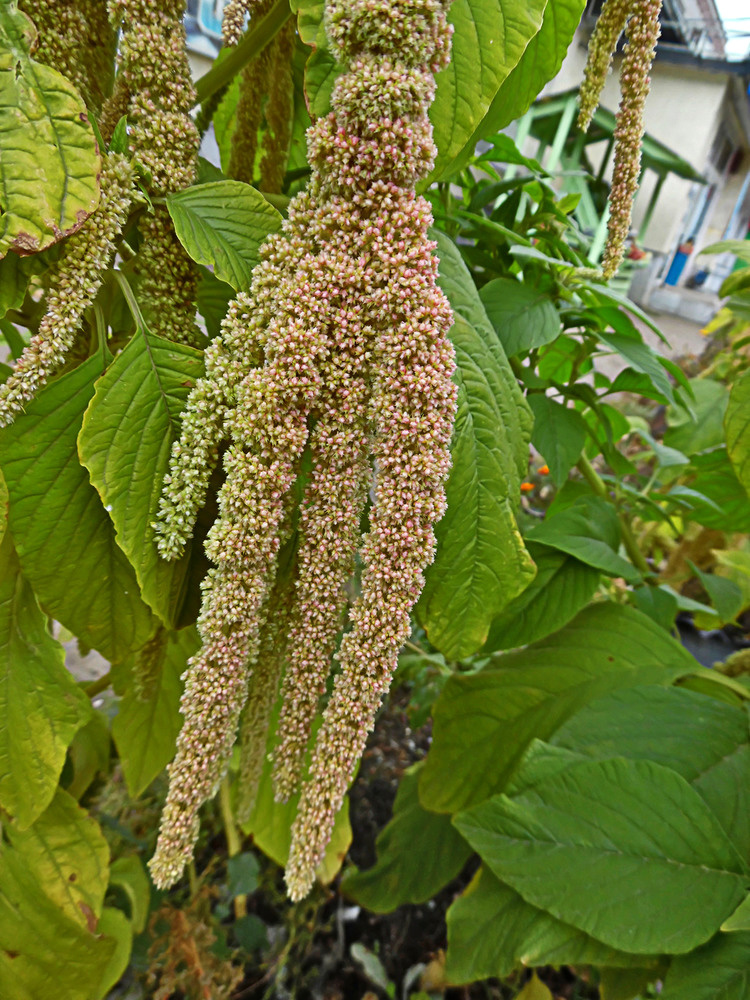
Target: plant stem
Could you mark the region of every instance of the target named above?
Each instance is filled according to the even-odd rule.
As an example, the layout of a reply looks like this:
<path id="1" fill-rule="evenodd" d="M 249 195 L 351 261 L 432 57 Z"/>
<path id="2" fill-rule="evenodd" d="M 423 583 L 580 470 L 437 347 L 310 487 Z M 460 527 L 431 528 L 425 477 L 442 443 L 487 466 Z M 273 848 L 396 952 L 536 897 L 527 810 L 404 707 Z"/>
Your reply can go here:
<path id="1" fill-rule="evenodd" d="M 112 678 L 112 671 L 110 670 L 102 676 L 88 684 L 84 685 L 83 689 L 86 695 L 90 698 L 94 697 L 105 690 L 110 686 Z"/>
<path id="2" fill-rule="evenodd" d="M 228 854 L 231 859 L 240 853 L 242 845 L 240 836 L 234 818 L 231 803 L 229 778 L 227 777 L 221 782 L 219 797 L 219 804 L 226 837 Z M 234 902 L 235 919 L 239 919 L 247 914 L 247 898 L 244 893 L 235 897 Z"/>
<path id="3" fill-rule="evenodd" d="M 638 545 L 626 514 L 618 509 L 617 513 L 620 524 L 623 544 L 632 563 L 645 577 L 652 576 L 652 571 Z M 576 466 L 591 487 L 595 494 L 603 499 L 610 500 L 609 492 L 606 485 L 594 468 L 584 453 L 582 453 Z"/>
<path id="4" fill-rule="evenodd" d="M 230 82 L 239 71 L 268 45 L 290 17 L 291 12 L 288 0 L 277 0 L 267 15 L 258 21 L 236 47 L 228 51 L 226 57 L 219 59 L 209 71 L 197 80 L 195 87 L 196 103 L 202 104 L 216 92 Z"/>

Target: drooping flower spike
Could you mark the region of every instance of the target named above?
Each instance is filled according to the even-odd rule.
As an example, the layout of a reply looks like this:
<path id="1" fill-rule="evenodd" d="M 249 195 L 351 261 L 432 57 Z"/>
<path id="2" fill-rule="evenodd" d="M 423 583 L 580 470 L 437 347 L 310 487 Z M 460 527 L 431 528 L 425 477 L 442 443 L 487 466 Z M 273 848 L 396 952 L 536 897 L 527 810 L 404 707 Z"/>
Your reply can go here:
<path id="1" fill-rule="evenodd" d="M 616 118 L 614 166 L 609 202 L 608 237 L 602 260 L 602 270 L 606 278 L 612 278 L 621 264 L 632 218 L 633 203 L 640 175 L 641 151 L 644 129 L 643 111 L 650 86 L 650 74 L 660 33 L 659 17 L 663 0 L 606 0 L 589 44 L 589 52 L 580 98 L 579 127 L 586 131 L 593 118 L 618 40 L 624 29 L 627 36 L 620 72 L 621 100 Z"/>
<path id="2" fill-rule="evenodd" d="M 246 340 L 240 334 L 237 309 L 211 348 L 206 378 L 188 400 L 187 437 L 175 446 L 159 524 L 161 552 L 172 556 L 181 550 L 205 491 L 221 440 L 228 441 L 219 516 L 206 548 L 215 566 L 206 583 L 200 629 L 204 647 L 188 668 L 181 732 L 152 872 L 158 886 L 174 883 L 193 851 L 199 804 L 213 793 L 224 772 L 247 691 L 251 691 L 245 730 L 256 725 L 265 747 L 264 719 L 271 703 L 255 686 L 277 683 L 267 655 L 286 658 L 287 665 L 274 766 L 277 797 L 285 798 L 304 782 L 287 871 L 289 894 L 299 900 L 308 892 L 382 696 L 388 686 L 434 546 L 433 526 L 442 514 L 455 400 L 450 308 L 437 283 L 428 205 L 413 188 L 429 171 L 435 154 L 427 111 L 434 93 L 434 74 L 449 58 L 450 32 L 442 0 L 328 0 L 325 16 L 330 43 L 346 70 L 332 93 L 332 112 L 309 129 L 308 144 L 313 173 L 308 191 L 293 200 L 282 234 L 267 241 L 246 302 Z M 277 623 L 276 559 L 289 519 L 289 499 L 306 447 L 311 462 L 298 519 L 297 569 L 286 642 L 272 636 Z M 318 733 L 309 772 L 304 768 L 308 743 L 342 623 L 366 499 L 374 488 L 369 531 L 361 545 L 362 582 L 339 653 L 340 668 Z M 222 424 L 212 424 L 204 446 L 196 437 L 207 398 L 221 399 Z M 245 753 L 255 771 L 262 756 Z M 258 673 L 249 677 L 259 652 Z"/>
<path id="3" fill-rule="evenodd" d="M 114 23 L 120 24 L 120 64 L 115 96 L 116 102 L 127 100 L 130 147 L 147 180 L 150 194 L 160 197 L 181 190 L 194 182 L 200 137 L 189 113 L 195 99 L 185 45 L 185 0 L 109 0 L 110 15 Z M 144 240 L 135 267 L 140 276 L 139 297 L 150 331 L 173 341 L 196 344 L 202 339 L 195 323 L 195 305 L 198 271 L 177 238 L 166 206 L 158 204 L 151 213 L 146 211 L 138 224 Z M 108 116 L 113 119 L 118 108 Z"/>

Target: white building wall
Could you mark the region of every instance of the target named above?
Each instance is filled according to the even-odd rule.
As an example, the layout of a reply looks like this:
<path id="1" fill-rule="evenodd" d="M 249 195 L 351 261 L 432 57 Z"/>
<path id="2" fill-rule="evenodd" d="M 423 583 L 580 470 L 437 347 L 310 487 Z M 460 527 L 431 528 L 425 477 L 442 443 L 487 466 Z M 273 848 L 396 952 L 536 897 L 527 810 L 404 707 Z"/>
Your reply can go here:
<path id="1" fill-rule="evenodd" d="M 727 74 L 711 74 L 690 68 L 657 61 L 653 69 L 651 90 L 646 104 L 645 117 L 646 130 L 691 164 L 697 171 L 704 171 L 719 122 L 728 82 Z M 670 174 L 664 184 L 645 240 L 646 248 L 662 253 L 671 252 L 681 231 L 692 183 Z M 581 33 L 573 43 L 557 77 L 546 86 L 541 96 L 550 96 L 580 86 L 586 59 L 585 37 Z M 601 104 L 616 112 L 620 98 L 618 77 L 620 60 L 618 56 L 604 87 Z M 638 227 L 648 204 L 655 182 L 655 175 L 649 170 L 637 198 L 634 213 L 634 229 Z M 594 166 L 598 169 L 605 147 L 605 143 L 587 147 Z M 611 167 L 606 176 L 611 179 Z"/>

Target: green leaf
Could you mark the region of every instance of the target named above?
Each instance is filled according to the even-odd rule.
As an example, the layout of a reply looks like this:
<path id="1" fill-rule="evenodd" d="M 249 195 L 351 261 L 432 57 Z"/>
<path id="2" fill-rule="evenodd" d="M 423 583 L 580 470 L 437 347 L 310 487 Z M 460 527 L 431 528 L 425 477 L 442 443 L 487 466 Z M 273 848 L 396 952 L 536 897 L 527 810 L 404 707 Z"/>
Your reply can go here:
<path id="1" fill-rule="evenodd" d="M 746 371 L 732 386 L 724 419 L 724 424 L 728 454 L 738 478 L 746 490 L 750 495 L 750 371 Z"/>
<path id="2" fill-rule="evenodd" d="M 503 978 L 520 966 L 532 967 L 546 965 L 613 965 L 621 971 L 629 965 L 643 965 L 643 955 L 634 956 L 614 949 L 529 903 L 516 891 L 496 878 L 486 866 L 482 865 L 463 894 L 449 907 L 447 914 L 448 947 L 446 957 L 446 978 L 454 986 L 492 977 Z"/>
<path id="3" fill-rule="evenodd" d="M 619 522 L 614 507 L 604 499 L 591 496 L 582 496 L 565 509 L 549 514 L 543 522 L 533 527 L 527 534 L 528 539 L 560 550 L 612 576 L 621 576 L 630 582 L 639 579 L 639 574 L 631 564 L 617 554 L 620 538 Z"/>
<path id="4" fill-rule="evenodd" d="M 10 495 L 10 522 L 23 572 L 28 578 L 44 610 L 113 663 L 144 644 L 156 629 L 152 613 L 140 596 L 135 573 L 116 542 L 113 525 L 77 456 L 76 442 L 85 411 L 94 391 L 94 381 L 101 373 L 101 361 L 94 356 L 41 391 L 27 406 L 23 419 L 0 431 L 0 460 Z"/>
<path id="5" fill-rule="evenodd" d="M 0 259 L 0 317 L 4 316 L 8 310 L 19 308 L 23 303 L 36 258 L 20 258 L 16 253 L 10 252 L 4 258 Z"/>
<path id="6" fill-rule="evenodd" d="M 587 604 L 597 589 L 600 578 L 600 571 L 558 550 L 529 542 L 528 549 L 537 567 L 536 577 L 524 591 L 507 606 L 500 616 L 493 620 L 483 653 L 516 648 L 539 640 L 565 625 Z"/>
<path id="7" fill-rule="evenodd" d="M 653 685 L 641 685 L 630 689 L 611 692 L 585 707 L 562 726 L 551 738 L 551 744 L 597 759 L 614 756 L 650 760 L 670 768 L 692 783 L 714 768 L 741 746 L 748 744 L 748 718 L 744 710 L 703 694 L 676 687 L 663 688 Z"/>
<path id="8" fill-rule="evenodd" d="M 230 896 L 246 895 L 255 891 L 258 886 L 259 863 L 255 855 L 250 852 L 244 852 L 228 859 L 227 865 L 229 878 L 228 885 Z"/>
<path id="9" fill-rule="evenodd" d="M 448 882 L 458 875 L 471 853 L 469 846 L 451 824 L 449 816 L 429 812 L 420 805 L 418 794 L 419 771 L 422 765 L 417 764 L 405 773 L 399 784 L 391 820 L 377 837 L 377 860 L 374 866 L 364 871 L 349 870 L 342 881 L 341 891 L 372 912 L 387 913 L 404 904 L 418 904 L 427 901 Z M 414 864 L 415 851 L 420 863 Z"/>
<path id="10" fill-rule="evenodd" d="M 88 700 L 65 667 L 64 649 L 49 634 L 46 617 L 39 608 L 30 586 L 21 573 L 10 535 L 6 533 L 0 548 L 0 716 L 0 805 L 16 819 L 19 829 L 26 829 L 51 804 L 65 760 L 66 751 L 74 735 L 89 718 L 91 711 Z"/>
<path id="11" fill-rule="evenodd" d="M 647 760 L 614 759 L 575 763 L 512 799 L 501 794 L 455 817 L 453 822 L 493 871 L 532 903 L 612 946 L 635 954 L 684 953 L 707 941 L 744 896 L 747 869 L 715 817 L 694 789 L 676 772 Z"/>
<path id="12" fill-rule="evenodd" d="M 579 458 L 587 437 L 587 425 L 582 416 L 576 411 L 557 402 L 542 394 L 533 394 L 526 398 L 534 416 L 534 429 L 532 435 L 532 443 L 546 461 L 555 484 L 559 486 L 565 481 L 571 468 Z"/>
<path id="13" fill-rule="evenodd" d="M 694 457 L 698 453 L 722 445 L 725 439 L 724 420 L 728 404 L 728 390 L 723 384 L 712 379 L 703 378 L 689 380 L 694 396 L 690 404 L 690 412 L 684 406 L 676 405 L 670 408 L 667 415 L 669 427 L 664 435 L 664 444 Z"/>
<path id="14" fill-rule="evenodd" d="M 151 884 L 148 876 L 140 859 L 135 855 L 122 855 L 112 862 L 110 869 L 110 885 L 119 887 L 124 893 L 127 898 L 130 908 L 130 922 L 133 933 L 140 933 L 145 929 L 151 898 Z"/>
<path id="15" fill-rule="evenodd" d="M 485 116 L 477 126 L 455 166 L 462 165 L 473 153 L 479 140 L 487 138 L 521 117 L 525 113 L 547 83 L 556 76 L 580 22 L 586 0 L 548 0 L 544 10 L 542 26 L 529 43 L 520 59 L 501 85 L 490 105 Z"/>
<path id="16" fill-rule="evenodd" d="M 638 338 L 616 333 L 604 333 L 597 330 L 597 335 L 601 341 L 625 359 L 634 370 L 648 376 L 657 390 L 671 402 L 675 402 L 672 385 L 657 353 L 648 345 Z M 613 314 L 617 311 L 602 309 L 601 314 Z M 669 442 L 675 447 L 680 447 L 673 442 Z"/>
<path id="17" fill-rule="evenodd" d="M 116 947 L 114 939 L 101 935 L 98 920 L 107 880 L 108 847 L 97 826 L 66 793 L 59 791 L 52 805 L 25 834 L 11 824 L 3 825 L 9 841 L 0 848 L 0 993 L 5 1000 L 35 1000 L 48 996 L 64 997 L 68 1000 L 91 1000 L 92 996 L 100 996 L 98 989 Z"/>
<path id="18" fill-rule="evenodd" d="M 580 708 L 609 691 L 649 682 L 665 685 L 695 669 L 696 661 L 654 622 L 631 608 L 603 602 L 586 608 L 565 628 L 523 650 L 492 657 L 489 666 L 473 674 L 452 676 L 434 707 L 433 743 L 420 779 L 420 798 L 426 809 L 450 813 L 483 800 L 504 788 L 532 739 L 546 739 Z"/>
<path id="19" fill-rule="evenodd" d="M 721 926 L 721 930 L 725 932 L 747 931 L 750 932 L 750 895 L 747 895 L 739 906 Z"/>
<path id="20" fill-rule="evenodd" d="M 158 556 L 152 524 L 157 515 L 163 480 L 168 468 L 172 444 L 179 435 L 179 417 L 192 387 L 203 372 L 202 353 L 184 345 L 173 343 L 139 329 L 133 338 L 96 383 L 94 395 L 87 408 L 78 440 L 79 455 L 114 524 L 117 542 L 134 568 L 143 599 L 168 628 L 176 626 L 184 595 L 185 576 L 190 556 L 189 551 L 179 560 L 165 561 Z"/>
<path id="21" fill-rule="evenodd" d="M 750 1000 L 750 931 L 729 934 L 719 933 L 709 942 L 690 954 L 680 956 L 672 962 L 660 1000 Z"/>
<path id="22" fill-rule="evenodd" d="M 11 846 L 21 855 L 49 898 L 61 912 L 85 926 L 101 914 L 109 873 L 109 847 L 96 821 L 65 791 L 59 788 L 49 806 L 30 828 L 22 830 L 11 822 L 4 831 Z"/>
<path id="23" fill-rule="evenodd" d="M 642 994 L 646 995 L 647 987 L 656 980 L 664 978 L 664 970 L 669 966 L 665 960 L 661 965 L 650 968 L 634 968 L 625 970 L 618 968 L 601 968 L 600 973 L 599 989 L 602 1000 L 639 1000 Z"/>
<path id="24" fill-rule="evenodd" d="M 450 64 L 438 74 L 436 97 L 430 109 L 438 155 L 432 180 L 444 174 L 473 135 L 503 83 L 518 63 L 527 47 L 541 27 L 547 0 L 526 0 L 522 5 L 512 0 L 454 0 L 449 9 L 449 19 L 454 27 Z"/>
<path id="25" fill-rule="evenodd" d="M 512 356 L 552 342 L 560 335 L 562 328 L 559 315 L 552 300 L 548 294 L 534 287 L 509 278 L 496 278 L 482 287 L 480 296 L 488 316 L 500 339 L 507 356 Z"/>
<path id="26" fill-rule="evenodd" d="M 171 633 L 168 637 L 166 655 L 160 669 L 154 690 L 148 698 L 140 699 L 132 685 L 121 700 L 118 713 L 112 723 L 112 735 L 120 757 L 122 769 L 130 794 L 136 798 L 148 786 L 174 756 L 176 739 L 182 724 L 179 706 L 183 686 L 181 678 L 187 666 L 188 658 L 198 650 L 199 641 L 194 627 Z"/>
<path id="27" fill-rule="evenodd" d="M 237 291 L 249 289 L 252 270 L 258 262 L 260 246 L 268 236 L 281 230 L 282 216 L 256 189 L 239 181 L 225 180 L 193 186 L 167 197 L 167 206 L 175 226 L 176 234 L 190 256 L 200 264 L 213 266 L 216 276 L 229 284 Z"/>
<path id="28" fill-rule="evenodd" d="M 90 994 L 97 997 L 109 996 L 111 989 L 119 983 L 129 965 L 132 949 L 133 932 L 130 924 L 124 913 L 118 909 L 111 907 L 105 907 L 102 912 L 97 929 L 99 933 L 106 936 L 105 940 L 114 942 L 114 950 L 102 974 L 98 988 Z"/>
<path id="29" fill-rule="evenodd" d="M 515 519 L 520 497 L 520 481 L 526 470 L 530 415 L 500 344 L 489 323 L 472 280 L 453 242 L 442 234 L 437 234 L 440 259 L 440 282 L 454 309 L 455 321 L 451 336 L 457 354 L 458 410 L 452 445 L 452 469 L 446 488 L 448 511 L 435 529 L 438 542 L 436 560 L 426 573 L 426 583 L 417 612 L 432 644 L 448 657 L 459 658 L 473 653 L 485 643 L 491 621 L 533 578 L 534 568 L 523 544 Z"/>
<path id="30" fill-rule="evenodd" d="M 743 608 L 744 600 L 741 588 L 733 580 L 702 571 L 688 559 L 688 563 L 702 585 L 718 614 L 722 624 L 734 621 Z"/>
<path id="31" fill-rule="evenodd" d="M 97 776 L 107 774 L 109 770 L 110 748 L 111 743 L 108 720 L 102 711 L 94 710 L 90 719 L 76 734 L 68 749 L 68 762 L 71 766 L 72 775 L 65 774 L 63 784 L 65 788 L 76 800 L 80 800 Z"/>
<path id="32" fill-rule="evenodd" d="M 209 338 L 213 339 L 219 334 L 221 323 L 227 312 L 230 301 L 234 298 L 234 290 L 225 282 L 220 280 L 209 270 L 202 268 L 198 288 L 196 302 L 197 309 L 204 321 Z"/>
<path id="33" fill-rule="evenodd" d="M 726 240 L 718 241 L 701 250 L 700 254 L 712 254 L 731 253 L 746 263 L 750 263 L 750 243 L 744 240 L 732 239 Z"/>
<path id="34" fill-rule="evenodd" d="M 743 853 L 743 857 L 750 863 L 750 747 L 745 740 L 723 758 L 701 773 L 692 783 L 696 790 L 706 802 L 723 827 Z"/>
<path id="35" fill-rule="evenodd" d="M 648 585 L 638 587 L 631 592 L 632 602 L 637 609 L 648 616 L 668 632 L 671 632 L 674 625 L 674 620 L 679 609 L 679 602 L 676 594 L 665 587 L 659 587 Z"/>
<path id="36" fill-rule="evenodd" d="M 14 0 L 0 0 L 0 258 L 12 249 L 21 254 L 35 253 L 56 242 L 80 227 L 98 205 L 101 162 L 93 130 L 88 120 L 85 106 L 74 85 L 56 70 L 33 60 L 28 54 L 37 34 L 32 22 L 17 10 Z"/>
<path id="37" fill-rule="evenodd" d="M 692 489 L 706 498 L 703 502 L 697 497 L 691 498 L 690 518 L 704 526 L 722 531 L 750 533 L 750 499 L 744 487 L 738 479 L 724 446 L 711 451 L 695 455 L 692 459 L 692 466 L 696 474 L 690 485 Z"/>

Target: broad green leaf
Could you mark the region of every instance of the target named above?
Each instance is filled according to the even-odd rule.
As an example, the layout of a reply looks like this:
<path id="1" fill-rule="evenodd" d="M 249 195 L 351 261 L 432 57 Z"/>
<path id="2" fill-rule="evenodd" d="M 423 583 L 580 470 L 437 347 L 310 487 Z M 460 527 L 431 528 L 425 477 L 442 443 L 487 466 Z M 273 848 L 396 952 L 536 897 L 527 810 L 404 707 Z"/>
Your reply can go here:
<path id="1" fill-rule="evenodd" d="M 691 519 L 706 527 L 722 531 L 750 533 L 750 497 L 738 478 L 724 447 L 719 447 L 714 450 L 692 456 L 692 466 L 696 473 L 690 484 L 692 489 L 705 497 L 705 502 L 696 497 L 691 498 L 692 509 L 689 515 Z"/>
<path id="2" fill-rule="evenodd" d="M 620 528 L 615 508 L 606 500 L 591 496 L 582 496 L 571 505 L 562 510 L 547 515 L 544 521 L 527 532 L 528 539 L 560 550 L 612 576 L 621 576 L 630 581 L 639 579 L 639 574 L 630 563 L 617 554 L 620 538 Z"/>
<path id="3" fill-rule="evenodd" d="M 58 797 L 51 807 L 25 835 L 15 830 L 12 823 L 4 828 L 9 840 L 0 847 L 0 994 L 4 1000 L 38 1000 L 43 997 L 63 997 L 67 1000 L 90 1000 L 101 995 L 98 989 L 116 947 L 114 939 L 102 935 L 98 920 L 107 877 L 107 846 L 96 824 L 63 792 L 58 792 Z"/>
<path id="4" fill-rule="evenodd" d="M 750 931 L 729 934 L 719 933 L 709 942 L 690 954 L 680 956 L 673 961 L 666 978 L 660 1000 L 750 1000 Z"/>
<path id="5" fill-rule="evenodd" d="M 732 239 L 726 240 L 718 241 L 701 250 L 700 254 L 712 254 L 731 253 L 746 263 L 750 263 L 750 243 L 744 240 Z"/>
<path id="6" fill-rule="evenodd" d="M 4 831 L 11 846 L 21 855 L 50 900 L 67 916 L 86 926 L 101 914 L 109 873 L 109 847 L 95 819 L 87 814 L 67 792 L 58 789 L 50 805 L 31 827 L 22 831 L 11 822 Z"/>
<path id="7" fill-rule="evenodd" d="M 637 954 L 684 953 L 707 941 L 745 895 L 746 867 L 709 808 L 691 786 L 675 772 L 651 761 L 616 758 L 575 763 L 516 797 L 497 796 L 455 817 L 453 822 L 499 879 L 511 885 L 528 901 L 615 948 Z"/>
<path id="8" fill-rule="evenodd" d="M 517 995 L 516 1000 L 554 1000 L 553 996 L 549 989 L 538 977 L 534 972 L 521 991 Z"/>
<path id="9" fill-rule="evenodd" d="M 447 913 L 448 946 L 446 957 L 446 977 L 451 984 L 458 985 L 492 977 L 503 978 L 520 966 L 608 964 L 623 969 L 631 965 L 644 965 L 644 955 L 635 956 L 618 951 L 525 901 L 519 893 L 496 878 L 486 866 L 482 865 L 463 894 L 451 905 Z"/>
<path id="10" fill-rule="evenodd" d="M 145 928 L 150 904 L 151 892 L 151 882 L 140 859 L 135 855 L 121 855 L 110 865 L 110 885 L 119 887 L 127 898 L 130 908 L 130 922 L 133 933 L 141 933 Z"/>
<path id="11" fill-rule="evenodd" d="M 632 591 L 630 596 L 635 607 L 648 616 L 668 632 L 671 632 L 679 606 L 677 595 L 668 588 L 646 585 L 637 587 Z"/>
<path id="12" fill-rule="evenodd" d="M 68 749 L 68 762 L 73 774 L 64 773 L 63 784 L 67 792 L 79 801 L 98 775 L 108 775 L 111 741 L 107 716 L 102 711 L 94 710 L 90 719 L 76 734 Z"/>
<path id="13" fill-rule="evenodd" d="M 132 928 L 125 914 L 120 910 L 113 907 L 105 907 L 102 912 L 97 929 L 100 934 L 106 936 L 105 940 L 114 942 L 114 948 L 100 979 L 98 988 L 90 994 L 96 997 L 109 997 L 111 989 L 117 985 L 123 976 L 130 962 L 133 938 Z"/>
<path id="14" fill-rule="evenodd" d="M 741 851 L 746 861 L 750 864 L 750 747 L 746 740 L 711 767 L 702 772 L 692 783 L 696 790 L 707 803 L 719 821 Z"/>
<path id="15" fill-rule="evenodd" d="M 664 976 L 664 971 L 668 966 L 668 960 L 665 960 L 660 967 L 623 969 L 610 967 L 600 969 L 599 992 L 602 1000 L 638 1000 L 642 995 L 646 995 L 646 991 L 649 985 L 658 979 L 663 980 Z"/>
<path id="16" fill-rule="evenodd" d="M 741 588 L 731 580 L 713 573 L 703 572 L 688 559 L 688 563 L 708 595 L 719 616 L 721 623 L 733 622 L 743 608 L 744 600 Z"/>
<path id="17" fill-rule="evenodd" d="M 463 165 L 472 155 L 480 139 L 486 139 L 522 116 L 540 93 L 545 84 L 554 78 L 559 70 L 580 21 L 586 0 L 548 0 L 544 10 L 541 28 L 530 41 L 521 58 L 501 85 L 486 113 L 455 163 L 453 169 Z"/>
<path id="18" fill-rule="evenodd" d="M 14 0 L 0 0 L 0 258 L 12 249 L 21 254 L 35 253 L 56 242 L 80 227 L 98 204 L 101 161 L 93 129 L 88 121 L 86 108 L 74 85 L 53 68 L 37 62 L 28 55 L 37 34 L 32 22 L 17 10 Z"/>
<path id="19" fill-rule="evenodd" d="M 547 293 L 513 279 L 496 278 L 482 287 L 480 296 L 488 316 L 499 337 L 508 358 L 554 341 L 560 335 L 562 328 L 559 315 L 551 298 Z"/>
<path id="20" fill-rule="evenodd" d="M 257 857 L 252 852 L 244 852 L 229 858 L 227 864 L 229 893 L 232 897 L 249 894 L 255 891 L 258 886 L 259 863 Z"/>
<path id="21" fill-rule="evenodd" d="M 587 435 L 587 426 L 582 416 L 575 410 L 565 406 L 541 394 L 533 394 L 526 398 L 534 416 L 534 428 L 532 434 L 532 443 L 545 460 L 556 485 L 560 486 L 567 478 L 569 471 L 579 458 L 583 449 Z"/>
<path id="22" fill-rule="evenodd" d="M 83 726 L 91 712 L 88 700 L 65 668 L 64 649 L 49 634 L 46 617 L 39 608 L 29 583 L 22 575 L 10 535 L 6 533 L 0 548 L 0 726 L 0 806 L 15 818 L 20 829 L 26 829 L 51 804 L 65 760 L 66 751 L 77 730 Z"/>
<path id="23" fill-rule="evenodd" d="M 240 92 L 240 86 L 241 74 L 237 74 L 233 78 L 226 90 L 214 114 L 213 119 L 214 132 L 219 149 L 221 167 L 224 172 L 228 174 L 233 142 L 233 138 L 236 125 L 236 113 Z"/>
<path id="24" fill-rule="evenodd" d="M 235 294 L 230 285 L 220 280 L 209 270 L 202 268 L 197 292 L 196 305 L 198 311 L 204 321 L 209 338 L 213 339 L 219 334 L 221 323 L 227 312 L 229 304 Z"/>
<path id="25" fill-rule="evenodd" d="M 750 494 L 750 371 L 746 371 L 732 386 L 724 419 L 724 424 L 728 454 L 736 474 L 746 491 Z"/>
<path id="26" fill-rule="evenodd" d="M 114 663 L 144 644 L 155 630 L 155 620 L 140 596 L 135 573 L 116 541 L 113 525 L 77 456 L 76 441 L 85 411 L 94 391 L 94 380 L 101 375 L 101 361 L 94 356 L 41 391 L 27 406 L 23 419 L 0 431 L 0 460 L 10 495 L 10 523 L 24 575 L 28 578 L 44 610 L 74 634 Z"/>
<path id="27" fill-rule="evenodd" d="M 193 186 L 167 197 L 167 204 L 178 238 L 192 259 L 200 264 L 213 266 L 216 276 L 231 285 L 235 291 L 245 290 L 249 287 L 252 270 L 258 262 L 260 247 L 268 235 L 280 232 L 282 217 L 255 188 L 239 181 L 225 180 Z"/>
<path id="28" fill-rule="evenodd" d="M 489 323 L 475 287 L 455 245 L 445 235 L 437 234 L 440 259 L 440 282 L 454 309 L 455 321 L 451 336 L 457 354 L 458 410 L 452 445 L 452 469 L 446 488 L 448 511 L 435 529 L 438 542 L 436 560 L 426 573 L 426 582 L 417 613 L 433 645 L 448 657 L 459 658 L 475 652 L 486 640 L 492 619 L 533 579 L 534 567 L 523 544 L 515 519 L 520 497 L 520 481 L 526 470 L 530 415 L 500 344 Z"/>
<path id="29" fill-rule="evenodd" d="M 502 613 L 492 622 L 483 653 L 516 648 L 539 640 L 567 624 L 589 601 L 597 589 L 601 575 L 598 570 L 560 551 L 529 542 L 528 550 L 537 567 L 536 577 L 524 591 L 508 605 Z"/>
<path id="30" fill-rule="evenodd" d="M 721 926 L 721 930 L 725 932 L 750 931 L 750 895 L 748 895 L 730 916 Z"/>
<path id="31" fill-rule="evenodd" d="M 552 744 L 595 759 L 616 756 L 654 761 L 672 769 L 691 783 L 748 742 L 748 724 L 746 711 L 708 696 L 676 687 L 665 688 L 652 685 L 641 685 L 630 689 L 611 692 L 585 707 L 562 726 L 551 738 Z"/>
<path id="32" fill-rule="evenodd" d="M 179 706 L 183 687 L 182 679 L 189 657 L 196 652 L 199 642 L 195 629 L 191 628 L 171 633 L 168 638 L 165 657 L 158 672 L 155 685 L 150 697 L 141 700 L 132 683 L 121 700 L 119 710 L 112 724 L 112 735 L 119 754 L 125 780 L 132 796 L 139 796 L 174 756 L 176 739 L 182 724 Z"/>
<path id="33" fill-rule="evenodd" d="M 629 607 L 603 602 L 584 609 L 565 628 L 523 650 L 492 657 L 488 666 L 473 674 L 452 676 L 434 707 L 433 742 L 420 778 L 420 800 L 427 809 L 450 813 L 487 798 L 503 789 L 533 738 L 546 739 L 583 706 L 609 691 L 645 683 L 668 685 L 677 677 L 689 674 L 698 664 L 685 650 L 650 619 Z"/>
<path id="34" fill-rule="evenodd" d="M 6 483 L 0 470 L 0 544 L 3 540 L 7 529 L 9 497 Z"/>
<path id="35" fill-rule="evenodd" d="M 450 64 L 437 77 L 437 93 L 430 112 L 438 154 L 433 180 L 445 172 L 473 135 L 503 83 L 522 58 L 524 51 L 541 27 L 547 0 L 526 0 L 522 5 L 512 0 L 454 0 L 449 9 L 449 19 L 454 27 Z"/>
<path id="36" fill-rule="evenodd" d="M 648 376 L 657 390 L 671 402 L 675 402 L 672 385 L 657 353 L 640 339 L 616 333 L 603 333 L 598 330 L 597 335 L 602 342 L 624 358 L 634 370 Z M 601 310 L 602 313 L 609 313 L 609 310 Z"/>
<path id="37" fill-rule="evenodd" d="M 419 771 L 422 765 L 418 764 L 407 771 L 399 783 L 392 819 L 377 837 L 377 860 L 374 866 L 364 871 L 349 870 L 342 881 L 341 890 L 369 910 L 378 913 L 390 912 L 400 905 L 422 903 L 429 899 L 461 871 L 471 852 L 469 846 L 451 824 L 448 815 L 428 812 L 420 804 L 418 794 Z"/>
<path id="38" fill-rule="evenodd" d="M 725 441 L 724 421 L 728 403 L 728 390 L 723 384 L 712 379 L 703 378 L 689 380 L 695 398 L 690 403 L 690 411 L 680 405 L 675 405 L 668 410 L 668 428 L 664 435 L 664 444 L 692 456 L 700 452 L 720 446 Z"/>
<path id="39" fill-rule="evenodd" d="M 35 260 L 35 257 L 27 258 L 19 257 L 17 253 L 10 252 L 0 259 L 0 319 L 4 316 L 8 310 L 20 308 L 24 300 Z"/>
<path id="40" fill-rule="evenodd" d="M 172 444 L 179 435 L 179 418 L 191 388 L 203 373 L 202 352 L 162 339 L 143 330 L 138 331 L 96 384 L 94 395 L 87 408 L 78 440 L 78 453 L 114 524 L 117 542 L 134 568 L 143 599 L 168 628 L 177 626 L 190 552 L 178 560 L 163 561 L 158 554 L 152 525 L 158 512 L 163 480 L 168 468 Z"/>
<path id="41" fill-rule="evenodd" d="M 747 709 L 718 699 L 707 691 L 701 693 L 681 687 L 665 689 L 650 685 L 610 693 L 585 707 L 561 727 L 551 738 L 552 745 L 594 758 L 617 756 L 651 760 L 669 767 L 690 782 L 710 808 L 743 857 L 750 860 L 750 738 Z"/>

